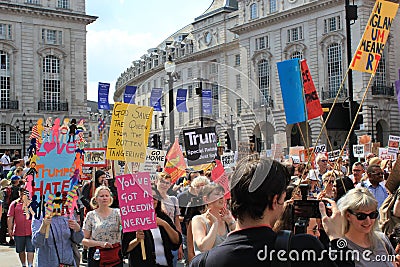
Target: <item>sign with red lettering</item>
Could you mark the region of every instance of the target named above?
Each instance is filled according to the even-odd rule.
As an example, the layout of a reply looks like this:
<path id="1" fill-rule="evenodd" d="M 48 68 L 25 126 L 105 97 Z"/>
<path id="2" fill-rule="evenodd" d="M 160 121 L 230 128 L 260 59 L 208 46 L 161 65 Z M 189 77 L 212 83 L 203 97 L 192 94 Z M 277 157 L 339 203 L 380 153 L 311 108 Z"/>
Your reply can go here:
<path id="1" fill-rule="evenodd" d="M 313 81 L 306 60 L 301 60 L 300 65 L 301 63 L 301 70 L 303 81 L 304 92 L 307 111 L 307 119 L 310 120 L 320 116 L 323 114 L 323 110 Z"/>
<path id="2" fill-rule="evenodd" d="M 150 173 L 146 172 L 141 173 L 121 175 L 116 177 L 116 185 L 118 190 L 118 194 L 123 232 L 130 232 L 140 230 L 149 230 L 157 227 L 151 184 Z"/>

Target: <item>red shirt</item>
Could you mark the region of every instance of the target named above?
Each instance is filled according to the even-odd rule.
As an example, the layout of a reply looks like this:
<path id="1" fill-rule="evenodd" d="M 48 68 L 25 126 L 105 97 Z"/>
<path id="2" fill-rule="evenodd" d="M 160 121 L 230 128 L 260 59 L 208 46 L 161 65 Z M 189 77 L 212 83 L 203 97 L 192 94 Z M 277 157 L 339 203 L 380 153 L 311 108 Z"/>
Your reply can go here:
<path id="1" fill-rule="evenodd" d="M 7 216 L 13 216 L 14 218 L 14 222 L 13 235 L 16 236 L 31 236 L 32 234 L 31 225 L 32 221 L 31 220 L 27 220 L 22 208 L 23 207 L 23 203 L 18 201 L 18 199 L 13 201 L 10 205 Z"/>

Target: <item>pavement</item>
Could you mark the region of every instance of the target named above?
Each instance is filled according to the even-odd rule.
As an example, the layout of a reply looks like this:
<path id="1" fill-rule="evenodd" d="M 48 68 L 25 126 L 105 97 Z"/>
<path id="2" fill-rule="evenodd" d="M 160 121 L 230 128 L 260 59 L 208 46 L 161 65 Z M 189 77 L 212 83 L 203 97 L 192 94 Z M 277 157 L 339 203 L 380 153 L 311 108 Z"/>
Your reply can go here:
<path id="1" fill-rule="evenodd" d="M 15 250 L 15 246 L 8 246 L 0 245 L 0 266 L 3 267 L 20 267 L 22 266 L 19 260 L 18 254 L 17 254 Z M 129 261 L 125 260 L 124 267 L 129 267 L 128 262 Z M 81 262 L 80 267 L 86 267 L 87 265 L 86 263 L 82 263 Z M 184 265 L 180 263 L 178 263 L 177 267 L 183 267 Z"/>

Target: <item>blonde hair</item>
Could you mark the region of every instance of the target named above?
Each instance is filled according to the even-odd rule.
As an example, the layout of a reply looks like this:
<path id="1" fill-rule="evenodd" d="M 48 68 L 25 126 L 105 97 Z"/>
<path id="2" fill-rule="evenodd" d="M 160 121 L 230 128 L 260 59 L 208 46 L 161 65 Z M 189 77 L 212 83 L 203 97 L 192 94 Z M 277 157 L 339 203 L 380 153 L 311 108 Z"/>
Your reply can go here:
<path id="1" fill-rule="evenodd" d="M 324 181 L 329 178 L 331 177 L 335 179 L 340 177 L 343 176 L 343 173 L 339 171 L 335 170 L 330 170 L 332 171 L 327 171 L 326 173 L 322 175 L 322 181 Z"/>
<path id="2" fill-rule="evenodd" d="M 195 178 L 194 178 L 191 183 L 192 188 L 193 187 L 195 187 L 199 184 L 203 184 L 206 185 L 210 184 L 210 180 L 205 176 L 199 176 Z"/>
<path id="3" fill-rule="evenodd" d="M 355 188 L 348 191 L 343 197 L 339 199 L 338 204 L 339 211 L 340 210 L 345 221 L 342 231 L 343 235 L 347 233 L 350 227 L 350 223 L 346 217 L 346 213 L 349 209 L 353 211 L 363 209 L 368 209 L 377 210 L 378 204 L 377 200 L 375 198 L 369 190 L 365 188 Z M 374 221 L 372 232 L 368 233 L 368 237 L 371 242 L 373 248 L 375 247 L 378 241 L 384 242 L 380 238 L 376 233 L 378 230 L 378 218 Z"/>
<path id="4" fill-rule="evenodd" d="M 97 187 L 96 189 L 93 197 L 91 198 L 90 205 L 93 209 L 97 209 L 99 207 L 97 202 L 96 199 L 99 195 L 101 190 L 107 190 L 109 192 L 110 196 L 110 202 L 108 206 L 111 206 L 113 202 L 112 194 L 110 189 L 106 186 L 102 186 L 104 185 Z"/>

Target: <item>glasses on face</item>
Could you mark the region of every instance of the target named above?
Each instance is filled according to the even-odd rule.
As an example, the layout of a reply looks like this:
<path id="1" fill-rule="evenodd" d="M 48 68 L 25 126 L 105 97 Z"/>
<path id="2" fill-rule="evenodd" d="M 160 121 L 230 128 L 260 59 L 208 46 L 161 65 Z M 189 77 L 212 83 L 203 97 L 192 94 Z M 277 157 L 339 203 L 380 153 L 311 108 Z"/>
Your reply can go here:
<path id="1" fill-rule="evenodd" d="M 348 212 L 351 214 L 356 216 L 357 220 L 365 220 L 368 216 L 371 219 L 376 219 L 378 217 L 379 213 L 378 211 L 374 211 L 368 214 L 361 212 L 359 212 L 357 213 L 349 209 Z"/>
<path id="2" fill-rule="evenodd" d="M 162 184 L 169 185 L 172 183 L 170 181 L 164 180 L 160 180 L 161 185 Z"/>
<path id="3" fill-rule="evenodd" d="M 336 182 L 333 180 L 326 180 L 324 182 L 329 184 L 333 184 Z"/>
<path id="4" fill-rule="evenodd" d="M 325 159 L 322 160 L 320 160 L 321 162 L 326 163 L 329 161 Z"/>
<path id="5" fill-rule="evenodd" d="M 377 172 L 375 173 L 371 173 L 371 175 L 378 176 L 384 176 L 384 173 L 382 172 Z"/>
<path id="6" fill-rule="evenodd" d="M 361 172 L 363 170 L 356 169 L 351 170 L 354 172 Z"/>

